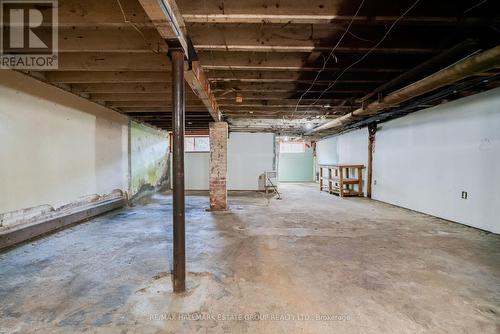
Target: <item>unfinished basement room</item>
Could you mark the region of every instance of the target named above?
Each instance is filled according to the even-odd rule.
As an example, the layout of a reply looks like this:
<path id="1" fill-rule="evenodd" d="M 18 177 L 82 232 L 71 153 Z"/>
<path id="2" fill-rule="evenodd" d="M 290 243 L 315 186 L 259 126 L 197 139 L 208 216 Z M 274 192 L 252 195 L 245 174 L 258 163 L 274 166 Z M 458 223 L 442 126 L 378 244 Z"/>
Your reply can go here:
<path id="1" fill-rule="evenodd" d="M 197 333 L 496 334 L 500 333 L 500 5 L 496 0 L 0 0 L 0 333 Z"/>

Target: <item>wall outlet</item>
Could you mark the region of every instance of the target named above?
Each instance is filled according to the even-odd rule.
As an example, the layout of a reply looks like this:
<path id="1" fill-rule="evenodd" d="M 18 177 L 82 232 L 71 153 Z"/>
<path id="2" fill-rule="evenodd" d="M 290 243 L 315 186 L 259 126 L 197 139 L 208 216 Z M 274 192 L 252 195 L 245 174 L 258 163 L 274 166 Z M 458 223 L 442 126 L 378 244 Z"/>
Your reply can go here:
<path id="1" fill-rule="evenodd" d="M 462 191 L 461 196 L 462 199 L 467 199 L 468 197 L 468 195 L 466 191 Z"/>
<path id="2" fill-rule="evenodd" d="M 373 183 L 375 185 L 377 185 L 377 180 L 374 180 Z"/>

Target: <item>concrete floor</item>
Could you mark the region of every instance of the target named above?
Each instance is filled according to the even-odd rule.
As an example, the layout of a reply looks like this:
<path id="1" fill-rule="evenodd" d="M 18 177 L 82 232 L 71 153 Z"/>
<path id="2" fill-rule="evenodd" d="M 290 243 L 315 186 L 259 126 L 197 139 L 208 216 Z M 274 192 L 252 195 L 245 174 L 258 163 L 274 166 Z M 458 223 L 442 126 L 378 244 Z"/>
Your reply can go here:
<path id="1" fill-rule="evenodd" d="M 283 200 L 268 200 L 258 193 L 237 193 L 230 197 L 230 211 L 222 213 L 207 212 L 208 197 L 204 195 L 188 196 L 187 201 L 187 244 L 188 292 L 182 296 L 172 295 L 169 271 L 171 255 L 171 196 L 158 194 L 133 207 L 115 212 L 0 254 L 0 333 L 70 332 L 125 333 L 207 333 L 407 333 L 500 333 L 500 236 L 491 234 L 378 202 L 359 198 L 341 199 L 318 191 L 316 185 L 304 184 L 300 185 L 282 184 Z"/>

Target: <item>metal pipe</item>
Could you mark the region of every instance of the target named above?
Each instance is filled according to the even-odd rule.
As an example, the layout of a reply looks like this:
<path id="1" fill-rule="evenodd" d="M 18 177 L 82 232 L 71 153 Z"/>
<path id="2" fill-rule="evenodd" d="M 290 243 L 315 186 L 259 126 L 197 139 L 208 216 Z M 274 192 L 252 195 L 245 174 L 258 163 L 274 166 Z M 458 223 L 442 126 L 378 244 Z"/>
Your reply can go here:
<path id="1" fill-rule="evenodd" d="M 173 178 L 172 182 L 173 186 L 173 292 L 178 293 L 185 292 L 185 200 L 184 177 L 184 141 L 185 119 L 184 72 L 184 52 L 180 49 L 170 50 L 172 66 L 172 76 L 173 83 L 172 87 L 173 105 L 172 119 L 173 129 Z"/>
<path id="2" fill-rule="evenodd" d="M 500 45 L 471 57 L 433 74 L 421 80 L 407 86 L 384 97 L 379 103 L 379 101 L 368 104 L 365 108 L 360 108 L 350 113 L 321 125 L 313 129 L 305 134 L 309 134 L 329 129 L 342 127 L 360 119 L 360 118 L 380 113 L 386 109 L 397 105 L 408 100 L 421 95 L 461 80 L 469 76 L 487 71 L 496 68 L 500 68 Z"/>

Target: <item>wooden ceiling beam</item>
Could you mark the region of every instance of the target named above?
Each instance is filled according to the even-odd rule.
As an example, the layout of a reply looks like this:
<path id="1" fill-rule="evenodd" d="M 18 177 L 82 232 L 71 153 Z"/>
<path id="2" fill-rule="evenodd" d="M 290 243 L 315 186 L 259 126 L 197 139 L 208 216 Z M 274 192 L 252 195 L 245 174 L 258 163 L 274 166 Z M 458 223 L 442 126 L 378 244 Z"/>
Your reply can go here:
<path id="1" fill-rule="evenodd" d="M 121 28 L 96 26 L 90 27 L 79 27 L 63 28 L 59 27 L 58 36 L 59 46 L 58 50 L 59 54 L 77 52 L 90 53 L 88 52 L 123 53 L 166 53 L 168 49 L 166 44 L 154 27 L 135 29 L 129 25 Z M 41 37 L 52 32 L 43 29 L 37 33 Z"/>
<path id="2" fill-rule="evenodd" d="M 133 93 L 137 94 L 142 93 L 146 94 L 153 93 L 160 93 L 168 95 L 166 96 L 171 96 L 172 85 L 169 83 L 128 83 L 115 82 L 111 83 L 81 83 L 71 84 L 71 89 L 76 92 L 83 93 Z M 189 94 L 190 90 L 185 92 Z"/>
<path id="3" fill-rule="evenodd" d="M 205 105 L 208 110 L 213 117 L 215 121 L 221 121 L 221 115 L 217 102 L 213 94 L 209 83 L 202 67 L 198 60 L 190 59 L 191 53 L 185 25 L 175 0 L 139 0 L 144 9 L 162 37 L 168 40 L 174 39 L 178 41 L 182 47 L 186 57 L 190 62 L 189 68 L 186 68 L 184 74 L 185 80 Z"/>
<path id="4" fill-rule="evenodd" d="M 209 13 L 197 14 L 187 13 L 183 14 L 184 21 L 191 23 L 227 23 L 274 24 L 346 24 L 352 21 L 356 25 L 383 25 L 390 24 L 397 20 L 399 16 L 359 16 L 355 17 L 347 15 L 325 14 L 325 11 L 318 9 L 317 13 L 313 14 L 260 14 L 255 12 L 238 14 L 217 14 Z M 492 21 L 481 17 L 468 17 L 468 18 L 448 16 L 408 16 L 400 20 L 398 24 L 405 25 L 437 25 L 468 26 L 487 25 Z M 304 7 L 305 12 L 309 9 Z"/>
<path id="5" fill-rule="evenodd" d="M 131 83 L 135 84 L 142 83 L 154 83 L 171 84 L 171 77 L 169 72 L 155 71 L 52 71 L 44 73 L 48 81 L 56 83 L 79 84 L 85 84 L 92 83 L 96 84 L 105 83 Z"/>
<path id="6" fill-rule="evenodd" d="M 175 14 L 177 13 L 177 9 L 175 1 L 165 0 L 166 1 L 150 0 L 138 0 L 138 1 L 157 30 L 161 37 L 167 40 L 177 39 L 186 51 L 187 49 L 187 43 L 185 39 L 185 27 L 182 19 L 178 20 Z M 174 14 L 167 16 L 164 11 L 166 10 Z M 163 9 L 161 5 L 165 6 Z"/>
<path id="7" fill-rule="evenodd" d="M 292 105 L 286 106 L 264 106 L 236 107 L 228 107 L 220 108 L 223 110 L 224 114 L 230 111 L 239 112 L 250 111 L 254 112 L 258 111 L 269 112 L 277 111 L 288 112 L 295 112 L 296 108 Z M 335 106 L 326 108 L 321 105 L 303 105 L 296 109 L 302 111 L 315 111 L 327 113 L 331 112 L 344 111 L 351 111 L 356 109 L 356 106 Z"/>
<path id="8" fill-rule="evenodd" d="M 118 108 L 121 112 L 126 113 L 170 113 L 172 112 L 172 108 L 167 106 L 157 107 L 142 107 L 138 106 L 136 107 L 122 107 Z M 208 113 L 205 107 L 194 107 L 186 106 L 186 113 L 194 113 L 207 112 L 208 115 Z"/>
<path id="9" fill-rule="evenodd" d="M 212 65 L 208 64 L 203 66 L 207 71 L 216 70 L 246 71 L 289 71 L 312 72 L 316 72 L 322 69 L 324 73 L 325 72 L 335 72 L 342 71 L 344 68 L 336 67 L 327 67 L 323 69 L 321 67 L 313 66 L 277 66 L 279 65 L 271 66 L 243 65 Z M 378 68 L 362 67 L 358 68 L 354 67 L 347 70 L 347 72 L 355 72 L 357 73 L 362 72 L 385 73 L 400 73 L 409 69 L 404 68 Z"/>
<path id="10" fill-rule="evenodd" d="M 240 70 L 255 69 L 270 70 L 290 70 L 301 71 L 301 69 L 311 70 L 311 68 L 315 68 L 322 67 L 322 52 L 312 52 L 316 56 L 311 58 L 309 54 L 302 52 L 289 52 L 285 56 L 278 52 L 237 52 L 215 51 L 199 51 L 198 55 L 200 59 L 207 68 L 213 70 L 219 69 Z M 354 67 L 351 72 L 362 71 L 369 68 L 379 69 L 387 69 L 391 72 L 393 65 L 396 70 L 411 68 L 415 63 L 419 63 L 428 58 L 428 54 L 378 54 L 374 53 L 361 65 Z M 345 54 L 338 57 L 336 62 L 334 58 L 325 67 L 335 69 L 347 67 L 360 57 L 359 54 Z M 387 72 L 386 70 L 380 72 Z"/>
<path id="11" fill-rule="evenodd" d="M 243 101 L 248 100 L 267 100 L 286 99 L 290 99 L 294 96 L 299 96 L 303 93 L 307 93 L 309 95 L 322 93 L 324 91 L 317 88 L 314 88 L 308 91 L 304 89 L 298 89 L 294 90 L 286 89 L 278 89 L 262 90 L 258 89 L 238 91 L 217 90 L 218 100 L 223 101 L 234 101 L 237 95 L 242 97 Z M 330 92 L 339 95 L 352 95 L 363 94 L 367 90 L 345 90 L 335 89 Z M 328 96 L 327 92 L 324 96 Z"/>
<path id="12" fill-rule="evenodd" d="M 283 78 L 241 78 L 235 77 L 231 78 L 227 77 L 215 77 L 208 80 L 211 82 L 232 82 L 257 83 L 284 83 L 288 82 L 303 83 L 312 83 L 314 79 L 305 79 Z M 375 79 L 371 80 L 363 79 L 358 80 L 338 80 L 337 83 L 361 84 L 372 83 L 382 83 L 386 81 L 380 80 Z M 315 81 L 315 85 L 327 85 L 331 84 L 332 80 L 324 80 L 320 81 Z"/>
<path id="13" fill-rule="evenodd" d="M 199 0 L 183 0 L 178 2 L 185 22 L 211 22 L 226 23 L 230 22 L 237 23 L 254 23 L 258 24 L 271 22 L 278 24 L 288 24 L 292 23 L 313 24 L 318 22 L 325 23 L 336 23 L 347 24 L 352 20 L 358 6 L 357 2 L 341 0 L 310 0 L 306 1 L 300 0 L 274 1 L 241 0 L 237 1 L 205 0 L 201 5 Z M 397 24 L 452 25 L 463 23 L 489 25 L 489 21 L 483 17 L 485 13 L 491 13 L 496 8 L 494 2 L 487 3 L 477 10 L 462 16 L 467 4 L 459 4 L 455 1 L 438 1 L 436 2 L 419 4 L 417 8 L 400 20 Z M 391 24 L 400 16 L 403 5 L 389 1 L 378 1 L 364 4 L 354 21 L 358 24 Z M 466 17 L 472 14 L 476 17 Z"/>
<path id="14" fill-rule="evenodd" d="M 287 99 L 271 100 L 262 99 L 258 100 L 245 100 L 241 103 L 238 103 L 233 100 L 231 102 L 227 101 L 220 104 L 221 107 L 268 107 L 283 107 L 296 106 L 299 101 L 298 99 Z M 322 103 L 327 104 L 337 104 L 342 103 L 345 99 L 321 99 Z M 315 101 L 314 99 L 304 99 L 300 101 L 299 107 L 304 107 L 311 103 Z"/>
<path id="15" fill-rule="evenodd" d="M 163 53 L 118 53 L 96 52 L 81 52 L 77 53 L 59 53 L 59 66 L 57 71 L 61 72 L 66 71 L 126 71 L 130 72 L 137 71 L 160 71 L 169 72 L 171 67 L 167 55 Z"/>
<path id="16" fill-rule="evenodd" d="M 263 91 L 288 92 L 302 92 L 310 88 L 310 82 L 306 83 L 284 82 L 241 82 L 235 81 L 231 82 L 227 81 L 228 82 L 217 82 L 213 83 L 213 88 L 215 92 L 220 92 L 220 94 L 230 94 L 241 93 L 243 94 L 252 92 L 253 93 L 259 93 Z M 368 93 L 376 87 L 373 83 L 359 84 L 354 85 L 347 83 L 337 83 L 332 92 L 337 91 L 364 91 Z M 323 91 L 325 88 L 323 84 L 317 86 L 315 85 L 311 90 L 312 92 Z"/>
<path id="17" fill-rule="evenodd" d="M 308 53 L 315 51 L 323 52 L 327 51 L 331 51 L 332 47 L 330 46 L 317 46 L 313 45 L 305 46 L 275 45 L 260 45 L 256 43 L 254 44 L 237 45 L 231 44 L 232 45 L 222 44 L 195 44 L 194 46 L 197 51 L 216 51 L 239 52 L 290 52 L 295 53 L 299 52 Z M 440 49 L 426 48 L 385 48 L 378 48 L 372 51 L 373 53 L 388 54 L 431 54 L 440 52 Z M 369 47 L 337 47 L 335 51 L 338 53 L 359 54 L 358 53 L 364 54 L 372 49 Z"/>
<path id="18" fill-rule="evenodd" d="M 171 97 L 171 83 L 138 83 L 104 82 L 102 83 L 75 83 L 71 84 L 71 90 L 76 93 L 99 94 L 143 94 L 147 96 L 151 94 L 162 94 L 162 96 Z M 306 89 L 297 89 L 296 85 L 283 84 L 282 88 L 264 86 L 260 90 L 259 87 L 247 88 L 241 91 L 218 89 L 212 90 L 218 101 L 234 101 L 237 93 L 245 100 L 254 99 L 260 99 L 271 100 L 287 98 L 294 94 L 306 93 Z M 341 90 L 337 89 L 334 93 L 341 94 L 364 94 L 366 90 L 343 89 Z M 319 93 L 322 91 L 314 87 L 309 92 L 310 94 Z M 191 90 L 186 91 L 187 96 L 196 96 Z"/>
<path id="19" fill-rule="evenodd" d="M 345 114 L 349 112 L 340 111 L 335 113 L 327 114 L 321 111 L 311 110 L 306 112 L 302 111 L 294 112 L 296 113 L 278 111 L 270 113 L 266 111 L 247 111 L 225 112 L 223 115 L 229 119 L 246 118 L 258 118 L 277 119 L 275 120 L 284 119 L 299 119 L 311 117 L 323 117 L 332 119 Z"/>
<path id="20" fill-rule="evenodd" d="M 326 81 L 331 82 L 336 75 L 340 74 L 340 72 L 336 73 L 327 72 L 319 73 L 321 74 L 296 71 L 236 71 L 236 72 L 229 70 L 214 70 L 209 72 L 209 80 L 217 80 L 226 78 L 229 79 L 241 80 L 250 79 L 276 79 L 277 81 L 284 80 L 290 81 L 303 80 L 314 80 L 316 77 L 316 81 Z M 347 72 L 342 76 L 342 80 L 357 80 L 361 78 L 366 79 L 374 79 L 386 81 L 395 77 L 395 74 L 386 72 L 382 73 L 373 73 L 367 72 L 360 75 L 359 73 L 351 72 Z"/>
<path id="21" fill-rule="evenodd" d="M 108 27 L 130 27 L 134 25 L 139 28 L 152 25 L 150 20 L 137 0 L 104 1 L 100 0 L 63 0 L 58 3 L 58 28 L 89 27 L 93 26 Z M 39 9 L 44 14 L 48 9 L 41 7 Z"/>
<path id="22" fill-rule="evenodd" d="M 94 100 L 105 101 L 171 101 L 171 94 L 155 93 L 93 93 L 95 94 L 90 94 L 90 98 Z M 191 92 L 186 94 L 186 103 L 198 102 L 202 104 L 200 100 Z"/>
<path id="23" fill-rule="evenodd" d="M 142 100 L 136 101 L 133 100 L 129 101 L 124 101 L 120 100 L 118 101 L 108 100 L 110 101 L 105 101 L 105 105 L 113 108 L 132 107 L 139 107 L 144 108 L 151 107 L 168 108 L 172 108 L 172 101 L 163 100 L 161 101 L 140 101 Z M 203 109 L 204 105 L 200 102 L 193 101 L 189 101 L 189 104 L 186 100 L 186 108 L 194 108 Z"/>

